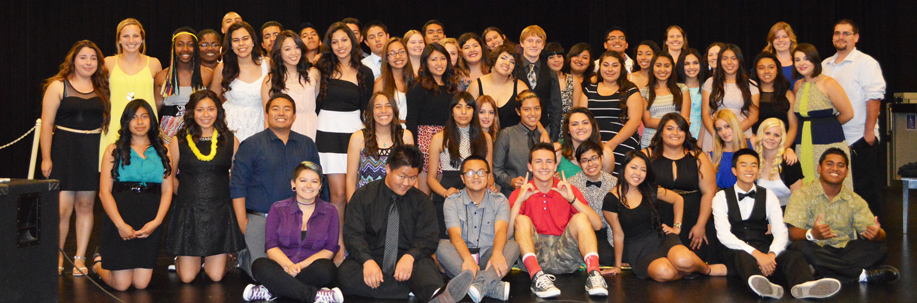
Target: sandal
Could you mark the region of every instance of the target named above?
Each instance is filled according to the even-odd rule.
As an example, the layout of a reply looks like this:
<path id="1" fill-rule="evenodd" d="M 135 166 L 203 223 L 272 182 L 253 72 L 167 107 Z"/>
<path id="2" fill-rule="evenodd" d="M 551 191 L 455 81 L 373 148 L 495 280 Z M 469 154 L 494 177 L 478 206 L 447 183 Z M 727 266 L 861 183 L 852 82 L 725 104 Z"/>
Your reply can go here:
<path id="1" fill-rule="evenodd" d="M 93 253 L 91 262 L 88 273 L 90 275 L 93 277 L 99 278 L 99 276 L 97 272 L 93 269 L 96 264 L 102 262 L 100 253 L 99 252 L 99 248 L 97 247 Z"/>
<path id="2" fill-rule="evenodd" d="M 74 259 L 74 263 L 78 260 L 83 260 L 84 266 L 82 267 L 78 267 L 74 266 L 72 270 L 72 275 L 75 277 L 80 277 L 84 276 L 88 273 L 88 269 L 85 265 L 86 258 L 85 257 L 75 256 Z"/>

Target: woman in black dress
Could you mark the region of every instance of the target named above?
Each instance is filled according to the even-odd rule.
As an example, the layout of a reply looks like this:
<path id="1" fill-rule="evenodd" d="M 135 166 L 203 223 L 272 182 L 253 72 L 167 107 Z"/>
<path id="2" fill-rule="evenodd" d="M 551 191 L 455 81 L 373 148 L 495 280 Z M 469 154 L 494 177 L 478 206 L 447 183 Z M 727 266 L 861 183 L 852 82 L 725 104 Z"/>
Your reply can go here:
<path id="1" fill-rule="evenodd" d="M 229 174 L 233 157 L 239 143 L 227 126 L 225 120 L 225 113 L 217 101 L 219 97 L 209 89 L 191 94 L 183 120 L 183 126 L 171 140 L 169 147 L 173 176 L 172 180 L 177 196 L 169 220 L 169 226 L 166 242 L 166 254 L 176 255 L 176 271 L 182 281 L 188 284 L 196 278 L 201 269 L 201 257 L 204 257 L 204 270 L 213 281 L 220 281 L 223 277 L 228 254 L 245 248 L 244 238 L 237 224 L 229 193 Z"/>
<path id="2" fill-rule="evenodd" d="M 679 113 L 670 113 L 663 116 L 660 121 L 661 128 L 656 134 L 650 146 L 643 152 L 648 155 L 656 177 L 656 183 L 663 188 L 676 192 L 684 198 L 683 224 L 688 229 L 680 234 L 680 240 L 705 262 L 713 263 L 719 260 L 718 243 L 712 218 L 712 200 L 717 190 L 716 183 L 716 172 L 707 154 L 702 152 L 697 145 L 697 141 L 690 135 L 688 122 Z M 672 207 L 664 204 L 658 204 L 663 222 L 672 222 L 676 216 Z"/>
<path id="3" fill-rule="evenodd" d="M 612 275 L 619 273 L 624 262 L 629 263 L 635 275 L 643 279 L 650 278 L 658 282 L 664 282 L 677 280 L 693 272 L 697 272 L 713 276 L 724 276 L 727 271 L 725 266 L 721 264 L 708 265 L 681 243 L 677 235 L 681 232 L 681 218 L 684 199 L 674 192 L 657 187 L 654 181 L 655 173 L 646 155 L 638 151 L 632 151 L 627 153 L 623 161 L 624 165 L 618 169 L 621 180 L 610 193 L 605 196 L 603 207 L 603 214 L 614 232 L 615 266 L 611 271 Z M 674 221 L 666 221 L 661 217 L 657 208 L 657 198 L 668 203 L 674 210 Z M 674 222 L 671 226 L 662 222 Z"/>
<path id="4" fill-rule="evenodd" d="M 92 42 L 85 39 L 76 43 L 69 52 L 58 74 L 45 81 L 41 117 L 42 123 L 40 139 L 42 157 L 41 168 L 43 177 L 60 180 L 59 211 L 59 247 L 63 250 L 69 231 L 71 214 L 76 210 L 76 242 L 77 250 L 74 256 L 73 276 L 82 276 L 87 272 L 85 255 L 93 225 L 93 209 L 96 193 L 99 188 L 99 175 L 97 167 L 98 143 L 103 126 L 108 124 L 110 105 L 108 98 L 108 73 L 104 66 L 99 64 L 103 52 Z M 59 275 L 63 270 L 63 254 L 58 254 Z"/>
<path id="5" fill-rule="evenodd" d="M 634 84 L 627 80 L 624 68 L 624 59 L 620 53 L 609 51 L 602 55 L 596 84 L 590 84 L 585 87 L 583 93 L 577 102 L 577 107 L 587 107 L 594 115 L 598 125 L 602 141 L 613 150 L 615 161 L 615 167 L 620 167 L 620 161 L 627 152 L 638 149 L 640 140 L 636 130 L 640 124 L 644 109 L 644 101 L 637 88 Z M 617 169 L 613 174 L 617 175 Z"/>
<path id="6" fill-rule="evenodd" d="M 134 99 L 127 104 L 120 119 L 119 139 L 106 149 L 102 163 L 99 196 L 107 215 L 103 220 L 100 249 L 93 255 L 92 270 L 107 284 L 120 292 L 132 286 L 142 290 L 148 286 L 155 266 L 163 231 L 161 225 L 170 206 L 172 197 L 172 181 L 168 155 L 160 135 L 158 122 L 149 103 L 142 99 Z"/>

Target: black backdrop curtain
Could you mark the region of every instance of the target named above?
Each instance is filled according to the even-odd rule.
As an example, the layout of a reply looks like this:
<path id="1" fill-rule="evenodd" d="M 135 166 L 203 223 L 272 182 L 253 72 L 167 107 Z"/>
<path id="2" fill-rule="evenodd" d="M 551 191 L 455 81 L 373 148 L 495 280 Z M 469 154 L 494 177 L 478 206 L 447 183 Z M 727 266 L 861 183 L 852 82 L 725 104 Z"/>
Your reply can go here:
<path id="1" fill-rule="evenodd" d="M 546 30 L 549 42 L 556 41 L 568 48 L 577 42 L 589 42 L 593 47 L 594 56 L 602 50 L 603 32 L 612 25 L 626 28 L 630 54 L 640 41 L 650 39 L 662 45 L 665 27 L 679 25 L 685 29 L 689 46 L 702 50 L 714 40 L 738 44 L 749 62 L 766 44 L 766 33 L 776 21 L 791 23 L 799 41 L 814 44 L 823 58 L 834 54 L 831 39 L 834 22 L 845 18 L 854 19 L 861 27 L 858 49 L 876 58 L 882 66 L 887 84 L 887 101 L 894 92 L 917 91 L 917 75 L 913 72 L 917 66 L 912 53 L 917 47 L 917 22 L 912 20 L 917 8 L 914 1 L 667 1 L 654 0 L 634 1 L 421 1 L 416 0 L 390 1 L 319 0 L 315 1 L 278 0 L 272 1 L 3 1 L 0 36 L 4 55 L 0 56 L 0 97 L 1 145 L 11 141 L 31 127 L 40 115 L 43 79 L 52 76 L 74 42 L 84 39 L 95 41 L 107 56 L 115 53 L 115 28 L 123 18 L 134 17 L 142 23 L 147 33 L 148 55 L 159 58 L 165 67 L 169 64 L 170 34 L 179 26 L 190 26 L 198 30 L 205 28 L 219 29 L 221 17 L 228 11 L 236 11 L 257 30 L 266 21 L 275 20 L 290 28 L 296 28 L 301 22 L 308 21 L 323 29 L 332 23 L 345 17 L 355 17 L 364 22 L 379 20 L 386 24 L 393 36 L 400 36 L 409 29 L 419 29 L 429 19 L 438 19 L 443 22 L 446 34 L 451 38 L 470 31 L 480 34 L 487 26 L 496 26 L 502 29 L 511 41 L 518 41 L 518 33 L 529 24 L 538 24 Z M 24 177 L 27 173 L 31 136 L 22 142 L 0 151 L 0 177 Z"/>

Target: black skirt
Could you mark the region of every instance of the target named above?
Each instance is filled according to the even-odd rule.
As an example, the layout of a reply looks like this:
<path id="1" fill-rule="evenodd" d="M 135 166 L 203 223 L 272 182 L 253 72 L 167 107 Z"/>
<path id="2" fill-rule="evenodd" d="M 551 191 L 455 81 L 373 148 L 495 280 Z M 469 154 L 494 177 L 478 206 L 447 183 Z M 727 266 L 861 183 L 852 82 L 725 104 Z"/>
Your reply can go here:
<path id="1" fill-rule="evenodd" d="M 163 232 L 164 224 L 155 229 L 147 238 L 137 238 L 125 241 L 120 235 L 118 230 L 109 217 L 105 216 L 102 227 L 100 253 L 102 257 L 102 268 L 108 270 L 120 270 L 141 268 L 150 269 L 155 267 Z M 146 224 L 155 219 L 159 208 L 162 195 L 159 191 L 137 193 L 129 191 L 119 192 L 112 191 L 113 196 L 122 219 L 135 230 L 140 230 Z"/>
<path id="2" fill-rule="evenodd" d="M 671 234 L 664 236 L 660 236 L 656 233 L 652 233 L 645 237 L 637 239 L 628 240 L 624 246 L 623 255 L 623 261 L 630 264 L 635 275 L 642 279 L 648 279 L 648 266 L 655 260 L 661 258 L 665 258 L 672 247 L 682 244 L 677 235 Z"/>
<path id="3" fill-rule="evenodd" d="M 51 158 L 53 165 L 49 178 L 60 180 L 60 191 L 98 191 L 100 178 L 99 167 L 99 146 L 100 134 L 84 134 L 65 131 L 57 129 L 54 134 L 52 141 Z"/>

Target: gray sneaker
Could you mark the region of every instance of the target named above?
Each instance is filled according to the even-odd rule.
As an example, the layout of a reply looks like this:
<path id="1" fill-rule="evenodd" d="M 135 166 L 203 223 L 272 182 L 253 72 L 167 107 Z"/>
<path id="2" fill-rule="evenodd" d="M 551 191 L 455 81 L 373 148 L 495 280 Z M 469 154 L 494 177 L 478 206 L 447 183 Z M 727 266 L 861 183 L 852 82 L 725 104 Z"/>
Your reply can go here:
<path id="1" fill-rule="evenodd" d="M 781 299 L 783 295 L 784 291 L 783 287 L 779 285 L 771 283 L 766 277 L 759 275 L 754 275 L 748 278 L 748 284 L 752 291 L 753 291 L 760 296 L 764 297 L 768 297 L 776 299 Z"/>
<path id="2" fill-rule="evenodd" d="M 796 285 L 791 288 L 791 293 L 794 298 L 802 299 L 805 298 L 827 298 L 833 296 L 841 290 L 841 284 L 838 280 L 831 278 L 825 278 L 807 282 Z"/>
<path id="3" fill-rule="evenodd" d="M 507 301 L 509 298 L 510 286 L 510 282 L 500 281 L 496 286 L 489 290 L 486 296 L 492 298 L 503 301 Z"/>
<path id="4" fill-rule="evenodd" d="M 438 289 L 433 298 L 429 301 L 432 303 L 448 303 L 457 302 L 463 298 L 468 292 L 474 278 L 474 273 L 469 270 L 465 270 L 460 274 L 451 279 L 447 284 L 444 289 Z"/>
<path id="5" fill-rule="evenodd" d="M 532 284 L 530 288 L 532 292 L 536 294 L 540 298 L 550 298 L 559 296 L 562 292 L 554 285 L 553 281 L 556 280 L 555 275 L 546 274 L 542 271 L 537 272 L 532 279 Z"/>
<path id="6" fill-rule="evenodd" d="M 599 271 L 595 270 L 589 273 L 585 284 L 585 288 L 590 296 L 608 296 L 607 285 L 604 278 Z"/>

